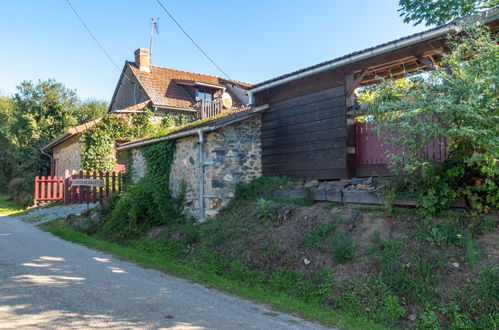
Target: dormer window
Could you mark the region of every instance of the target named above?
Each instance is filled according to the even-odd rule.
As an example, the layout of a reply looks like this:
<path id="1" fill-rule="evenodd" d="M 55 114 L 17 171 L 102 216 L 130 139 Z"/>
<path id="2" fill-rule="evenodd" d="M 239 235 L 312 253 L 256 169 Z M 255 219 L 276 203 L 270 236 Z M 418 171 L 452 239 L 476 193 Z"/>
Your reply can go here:
<path id="1" fill-rule="evenodd" d="M 196 89 L 196 101 L 199 101 L 203 100 L 208 101 L 212 101 L 213 99 L 213 92 L 205 89 Z"/>

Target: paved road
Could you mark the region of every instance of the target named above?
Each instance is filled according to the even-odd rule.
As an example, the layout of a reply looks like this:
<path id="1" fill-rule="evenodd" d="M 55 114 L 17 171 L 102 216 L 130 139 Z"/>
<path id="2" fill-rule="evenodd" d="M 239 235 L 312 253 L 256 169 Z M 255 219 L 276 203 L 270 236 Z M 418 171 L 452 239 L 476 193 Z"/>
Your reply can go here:
<path id="1" fill-rule="evenodd" d="M 40 230 L 34 226 L 11 217 L 0 216 L 0 328 L 110 328 L 129 329 L 133 328 L 202 329 L 319 329 L 316 325 L 289 315 L 274 313 L 265 307 L 155 271 L 142 268 L 130 263 L 118 260 L 110 256 L 60 239 Z"/>

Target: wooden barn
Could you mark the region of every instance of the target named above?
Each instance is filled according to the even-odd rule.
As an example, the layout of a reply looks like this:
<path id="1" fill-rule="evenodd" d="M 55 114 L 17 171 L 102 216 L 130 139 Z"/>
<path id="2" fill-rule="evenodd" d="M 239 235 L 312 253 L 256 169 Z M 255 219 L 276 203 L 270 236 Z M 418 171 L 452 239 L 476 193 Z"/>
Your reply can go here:
<path id="1" fill-rule="evenodd" d="M 314 179 L 325 180 L 388 174 L 386 152 L 387 147 L 377 138 L 369 125 L 355 123 L 356 109 L 353 93 L 357 87 L 369 85 L 377 82 L 376 77 L 397 78 L 416 71 L 429 70 L 440 61 L 441 54 L 447 50 L 445 39 L 446 35 L 455 31 L 456 25 L 448 24 L 344 56 L 274 78 L 252 86 L 249 91 L 250 101 L 256 106 L 269 105 L 268 110 L 262 114 L 261 142 L 262 154 L 262 175 L 285 175 L 305 179 Z M 436 141 L 434 146 L 427 146 L 428 151 L 438 160 L 446 156 L 441 141 Z M 481 20 L 494 27 L 497 27 L 497 11 L 484 12 Z"/>

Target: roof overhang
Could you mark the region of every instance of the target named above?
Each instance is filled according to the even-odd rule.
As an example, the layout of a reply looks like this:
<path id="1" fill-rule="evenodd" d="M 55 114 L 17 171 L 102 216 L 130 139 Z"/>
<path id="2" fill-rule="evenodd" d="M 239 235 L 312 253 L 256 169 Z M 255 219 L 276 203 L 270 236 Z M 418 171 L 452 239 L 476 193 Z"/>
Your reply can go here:
<path id="1" fill-rule="evenodd" d="M 189 130 L 177 132 L 177 133 L 174 132 L 165 136 L 146 140 L 134 141 L 118 146 L 115 150 L 120 151 L 138 148 L 168 140 L 174 140 L 189 136 L 196 135 L 200 132 L 210 132 L 237 122 L 239 122 L 252 117 L 256 114 L 265 110 L 270 106 L 266 104 L 242 112 L 236 113 L 233 117 L 229 116 L 215 119 L 211 121 L 203 123 L 202 126 L 195 127 Z"/>
<path id="2" fill-rule="evenodd" d="M 253 94 L 276 86 L 281 85 L 303 78 L 308 77 L 326 71 L 364 60 L 396 50 L 441 37 L 451 32 L 460 30 L 456 23 L 460 21 L 477 22 L 484 24 L 497 20 L 499 11 L 498 9 L 492 9 L 464 19 L 408 37 L 393 41 L 386 44 L 371 48 L 365 51 L 356 52 L 351 55 L 344 56 L 309 68 L 300 70 L 295 73 L 287 74 L 256 85 L 248 90 L 247 93 L 251 98 Z"/>
<path id="3" fill-rule="evenodd" d="M 74 134 L 69 133 L 65 132 L 67 133 L 64 133 L 41 148 L 39 149 L 42 150 L 47 150 L 52 148 L 57 145 L 74 136 Z"/>

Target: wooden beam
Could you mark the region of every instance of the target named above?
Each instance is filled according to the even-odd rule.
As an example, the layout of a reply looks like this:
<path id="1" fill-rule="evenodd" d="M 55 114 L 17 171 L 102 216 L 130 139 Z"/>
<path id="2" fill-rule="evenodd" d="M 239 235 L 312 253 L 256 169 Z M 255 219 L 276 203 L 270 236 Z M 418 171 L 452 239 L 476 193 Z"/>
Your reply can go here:
<path id="1" fill-rule="evenodd" d="M 368 71 L 366 68 L 366 70 L 362 70 L 358 75 L 353 81 L 352 83 L 350 80 L 351 86 L 349 83 L 348 78 L 347 80 L 347 84 L 350 85 L 350 86 L 347 86 L 346 94 L 346 98 L 347 98 L 351 97 L 356 88 L 359 87 L 360 83 Z"/>
<path id="2" fill-rule="evenodd" d="M 418 62 L 423 65 L 429 68 L 434 69 L 435 69 L 435 66 L 432 61 L 431 61 L 427 58 L 426 58 L 421 55 L 417 55 L 419 56 L 416 56 Z"/>

